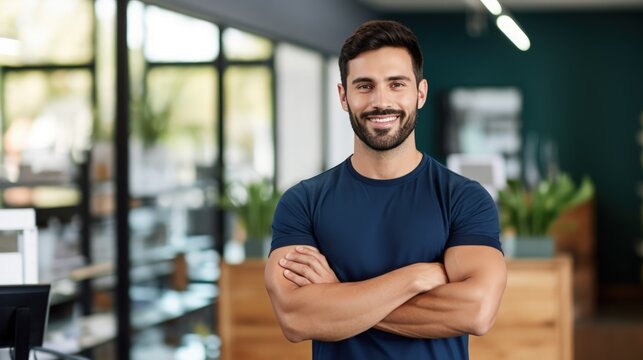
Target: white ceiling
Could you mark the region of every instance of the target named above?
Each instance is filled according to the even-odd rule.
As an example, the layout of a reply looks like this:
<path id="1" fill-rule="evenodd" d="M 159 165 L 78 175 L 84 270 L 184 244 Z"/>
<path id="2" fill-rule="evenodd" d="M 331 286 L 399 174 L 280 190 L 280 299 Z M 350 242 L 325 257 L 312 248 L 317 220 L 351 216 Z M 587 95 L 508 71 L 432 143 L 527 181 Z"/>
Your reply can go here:
<path id="1" fill-rule="evenodd" d="M 506 6 L 509 10 L 520 11 L 566 10 L 598 10 L 621 9 L 643 9 L 643 0 L 498 0 L 501 4 Z M 472 5 L 478 6 L 479 0 L 357 0 L 360 2 L 369 6 L 376 10 L 393 11 L 453 11 L 464 10 Z"/>

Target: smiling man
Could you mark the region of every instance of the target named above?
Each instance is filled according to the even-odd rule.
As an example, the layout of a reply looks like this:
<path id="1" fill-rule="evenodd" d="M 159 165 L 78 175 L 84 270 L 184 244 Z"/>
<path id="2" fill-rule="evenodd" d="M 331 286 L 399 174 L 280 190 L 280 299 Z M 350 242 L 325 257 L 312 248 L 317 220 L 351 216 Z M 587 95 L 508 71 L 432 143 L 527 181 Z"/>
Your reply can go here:
<path id="1" fill-rule="evenodd" d="M 414 132 L 418 111 L 426 102 L 428 85 L 422 74 L 422 55 L 415 36 L 407 27 L 393 21 L 371 21 L 362 25 L 343 43 L 339 63 L 342 83 L 337 85 L 341 104 L 348 113 L 355 135 L 353 155 L 341 164 L 315 177 L 301 182 L 286 192 L 278 205 L 273 222 L 272 251 L 265 270 L 266 285 L 276 315 L 285 336 L 293 342 L 313 339 L 313 359 L 468 359 L 468 334 L 482 335 L 492 326 L 506 283 L 506 266 L 500 249 L 497 210 L 489 194 L 477 183 L 453 173 L 416 148 Z"/>

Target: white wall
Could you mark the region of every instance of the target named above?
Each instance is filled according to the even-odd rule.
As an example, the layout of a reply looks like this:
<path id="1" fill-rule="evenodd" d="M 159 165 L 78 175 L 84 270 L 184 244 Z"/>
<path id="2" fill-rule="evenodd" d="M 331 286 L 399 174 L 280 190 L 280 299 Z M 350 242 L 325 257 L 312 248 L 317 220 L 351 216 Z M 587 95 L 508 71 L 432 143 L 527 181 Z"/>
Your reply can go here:
<path id="1" fill-rule="evenodd" d="M 282 191 L 302 180 L 320 173 L 323 168 L 323 106 L 322 101 L 324 60 L 319 53 L 284 43 L 277 45 L 275 56 L 275 65 L 277 85 L 277 174 L 278 188 Z"/>
<path id="2" fill-rule="evenodd" d="M 338 93 L 337 86 L 341 81 L 337 57 L 332 57 L 327 63 L 327 82 L 328 114 L 327 133 L 326 156 L 326 168 L 330 168 L 340 163 L 353 153 L 354 145 L 354 133 L 350 124 L 348 113 L 344 111 L 341 105 Z"/>

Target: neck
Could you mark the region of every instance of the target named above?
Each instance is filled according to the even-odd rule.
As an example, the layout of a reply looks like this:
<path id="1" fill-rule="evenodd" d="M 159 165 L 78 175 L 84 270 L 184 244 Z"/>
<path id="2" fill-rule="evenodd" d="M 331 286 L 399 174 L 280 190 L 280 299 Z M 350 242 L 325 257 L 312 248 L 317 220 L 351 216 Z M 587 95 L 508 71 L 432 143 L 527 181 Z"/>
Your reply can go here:
<path id="1" fill-rule="evenodd" d="M 392 179 L 401 177 L 411 172 L 418 166 L 422 159 L 422 154 L 416 149 L 413 131 L 406 140 L 396 148 L 386 151 L 376 151 L 367 146 L 355 136 L 354 154 L 351 158 L 351 163 L 353 167 L 359 174 L 368 178 L 377 179 Z"/>

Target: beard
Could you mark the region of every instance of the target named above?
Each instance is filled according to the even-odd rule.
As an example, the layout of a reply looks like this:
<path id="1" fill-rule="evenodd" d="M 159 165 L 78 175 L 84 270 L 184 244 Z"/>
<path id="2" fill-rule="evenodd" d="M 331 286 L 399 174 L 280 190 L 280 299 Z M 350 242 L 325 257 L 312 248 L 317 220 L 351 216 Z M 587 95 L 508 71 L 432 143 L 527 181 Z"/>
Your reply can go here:
<path id="1" fill-rule="evenodd" d="M 413 110 L 412 113 L 407 114 L 404 110 L 395 110 L 391 109 L 381 110 L 375 110 L 359 114 L 359 121 L 348 105 L 348 110 L 351 126 L 353 130 L 360 140 L 373 150 L 380 152 L 391 150 L 402 144 L 414 130 L 416 126 L 417 110 Z M 399 118 L 399 126 L 397 130 L 393 129 L 373 129 L 371 132 L 365 125 L 368 121 L 367 116 L 378 116 L 390 115 L 397 115 Z"/>

